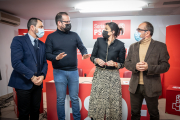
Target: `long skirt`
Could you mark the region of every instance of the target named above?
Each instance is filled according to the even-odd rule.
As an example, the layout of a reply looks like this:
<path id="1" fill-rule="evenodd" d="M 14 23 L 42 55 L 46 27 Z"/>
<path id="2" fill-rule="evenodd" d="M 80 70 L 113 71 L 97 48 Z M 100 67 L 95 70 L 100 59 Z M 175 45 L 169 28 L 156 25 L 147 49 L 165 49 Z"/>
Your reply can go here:
<path id="1" fill-rule="evenodd" d="M 88 116 L 93 118 L 95 120 L 104 120 L 104 118 L 107 120 L 121 120 L 122 118 L 122 100 L 121 85 L 119 73 L 119 70 L 117 69 L 114 70 L 104 69 L 97 67 L 96 66 L 96 70 L 95 70 L 92 82 L 91 92 L 89 106 L 88 112 Z"/>

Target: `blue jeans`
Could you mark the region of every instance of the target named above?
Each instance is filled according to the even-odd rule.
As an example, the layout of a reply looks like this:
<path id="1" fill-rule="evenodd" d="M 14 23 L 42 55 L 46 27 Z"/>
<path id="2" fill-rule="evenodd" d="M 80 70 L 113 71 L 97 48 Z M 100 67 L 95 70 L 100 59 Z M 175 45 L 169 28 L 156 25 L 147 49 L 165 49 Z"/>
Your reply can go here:
<path id="1" fill-rule="evenodd" d="M 80 113 L 79 100 L 78 96 L 79 88 L 79 79 L 78 70 L 72 71 L 67 71 L 56 69 L 54 69 L 53 72 L 56 89 L 57 97 L 57 109 L 58 119 L 61 120 L 65 120 L 65 102 L 67 86 L 68 84 L 69 93 L 71 101 L 72 107 L 73 116 L 74 120 L 80 120 L 81 116 Z"/>

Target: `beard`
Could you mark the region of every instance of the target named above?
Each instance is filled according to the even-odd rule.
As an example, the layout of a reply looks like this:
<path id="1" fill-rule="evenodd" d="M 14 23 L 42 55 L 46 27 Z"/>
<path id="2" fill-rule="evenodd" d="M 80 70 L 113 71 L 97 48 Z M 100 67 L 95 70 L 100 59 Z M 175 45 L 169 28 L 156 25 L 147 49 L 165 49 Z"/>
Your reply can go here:
<path id="1" fill-rule="evenodd" d="M 68 33 L 69 32 L 71 28 L 71 24 L 65 24 L 65 27 L 61 26 L 60 29 L 66 33 Z"/>

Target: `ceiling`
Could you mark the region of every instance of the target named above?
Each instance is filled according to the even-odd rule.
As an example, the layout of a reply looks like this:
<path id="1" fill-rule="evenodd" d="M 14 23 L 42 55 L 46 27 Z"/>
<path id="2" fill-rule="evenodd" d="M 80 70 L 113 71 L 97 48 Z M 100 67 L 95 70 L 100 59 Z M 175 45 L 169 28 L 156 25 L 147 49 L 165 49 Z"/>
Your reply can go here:
<path id="1" fill-rule="evenodd" d="M 180 0 L 140 0 L 148 3 L 148 6 L 144 7 L 142 11 L 136 11 L 122 12 L 118 12 L 98 13 L 80 13 L 76 11 L 72 12 L 77 4 L 87 1 L 98 1 L 96 0 L 0 0 L 0 11 L 4 11 L 20 17 L 25 19 L 29 19 L 31 17 L 37 17 L 44 20 L 49 20 L 54 19 L 56 14 L 59 12 L 68 12 L 71 18 L 100 17 L 120 16 L 138 16 L 165 15 L 180 15 Z M 163 5 L 164 2 L 173 2 L 167 5 Z M 113 2 L 113 1 L 113 0 L 98 0 L 99 1 L 109 1 Z M 129 2 L 130 5 L 132 0 L 125 0 L 124 1 L 130 1 Z M 140 1 L 138 0 L 133 0 L 134 1 Z M 123 1 L 123 0 L 118 0 L 122 1 Z M 121 5 L 118 6 L 121 7 Z M 119 1 L 115 0 L 114 1 L 117 1 Z"/>

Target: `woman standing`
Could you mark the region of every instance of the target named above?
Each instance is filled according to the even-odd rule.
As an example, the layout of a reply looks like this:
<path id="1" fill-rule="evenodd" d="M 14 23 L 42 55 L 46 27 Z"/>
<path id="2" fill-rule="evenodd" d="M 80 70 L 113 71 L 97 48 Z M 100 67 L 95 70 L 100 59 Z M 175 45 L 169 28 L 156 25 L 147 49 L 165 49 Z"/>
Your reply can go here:
<path id="1" fill-rule="evenodd" d="M 119 28 L 117 24 L 113 22 L 111 22 L 105 24 L 105 29 L 102 34 L 103 34 L 103 38 L 98 38 L 94 46 L 93 51 L 90 58 L 92 62 L 96 65 L 96 69 L 93 76 L 91 92 L 89 105 L 88 116 L 93 120 L 121 120 L 122 118 L 122 103 L 121 84 L 119 74 L 119 69 L 124 67 L 125 55 L 125 50 L 124 43 L 115 38 L 122 32 L 122 28 Z"/>

